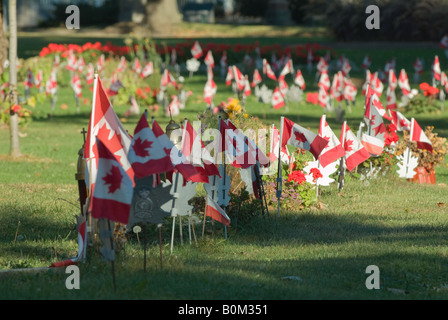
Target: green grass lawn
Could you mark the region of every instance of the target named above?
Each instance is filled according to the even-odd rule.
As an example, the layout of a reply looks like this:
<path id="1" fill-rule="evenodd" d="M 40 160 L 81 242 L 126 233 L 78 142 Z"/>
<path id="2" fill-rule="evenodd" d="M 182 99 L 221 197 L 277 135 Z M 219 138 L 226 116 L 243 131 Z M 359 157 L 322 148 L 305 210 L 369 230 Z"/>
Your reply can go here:
<path id="1" fill-rule="evenodd" d="M 170 254 L 171 225 L 168 220 L 163 229 L 163 268 L 159 263 L 158 234 L 153 226 L 148 228 L 149 248 L 147 262 L 147 273 L 143 272 L 143 249 L 135 235 L 130 234 L 125 252 L 120 252 L 115 263 L 117 291 L 113 291 L 110 265 L 102 262 L 97 246 L 89 247 L 86 263 L 81 265 L 81 290 L 67 290 L 65 286 L 66 273 L 60 272 L 0 276 L 0 299 L 227 299 L 231 300 L 260 299 L 288 300 L 301 299 L 448 299 L 448 244 L 447 240 L 448 214 L 445 203 L 448 190 L 448 168 L 446 164 L 436 169 L 437 185 L 419 185 L 397 178 L 394 173 L 372 181 L 369 186 L 348 175 L 343 193 L 338 195 L 336 185 L 322 188 L 321 200 L 324 206 L 321 210 L 282 211 L 279 218 L 274 211 L 267 217 L 258 216 L 241 221 L 228 230 L 228 239 L 224 240 L 223 229 L 215 223 L 213 237 L 209 223 L 205 239 L 200 238 L 201 223 L 196 228 L 198 243 L 189 244 L 186 225 L 182 245 L 176 230 L 174 253 Z M 9 131 L 0 127 L 0 262 L 0 269 L 46 267 L 52 263 L 75 255 L 77 251 L 75 217 L 79 212 L 77 186 L 75 177 L 78 152 L 83 142 L 81 132 L 88 124 L 90 105 L 82 105 L 80 114 L 76 113 L 70 88 L 63 88 L 52 117 L 34 119 L 22 132 L 20 143 L 23 158 L 17 160 L 9 159 Z M 303 102 L 289 105 L 287 109 L 274 110 L 268 105 L 260 104 L 252 95 L 247 102 L 246 111 L 268 125 L 274 123 L 278 126 L 282 115 L 316 132 L 323 108 Z M 360 64 L 365 54 L 370 53 L 374 64 L 382 68 L 386 60 L 393 56 L 397 57 L 397 68 L 405 67 L 410 77 L 415 54 L 426 57 L 428 65 L 435 54 L 433 49 L 417 49 L 405 52 L 398 50 L 341 48 L 339 52 Z M 200 73 L 191 79 L 186 76 L 185 88 L 194 91 L 187 106 L 175 120 L 179 122 L 185 117 L 192 121 L 203 111 L 202 92 L 206 77 Z M 421 126 L 434 125 L 440 136 L 448 137 L 448 109 L 441 114 L 405 114 L 417 119 Z M 368 265 L 377 265 L 381 272 L 381 290 L 367 290 L 364 284 L 368 275 L 365 271 Z M 363 98 L 359 93 L 353 112 L 347 114 L 347 120 L 352 129 L 357 129 L 363 113 Z M 215 72 L 218 88 L 215 103 L 226 100 L 233 94 Z M 48 40 L 37 38 L 31 42 L 23 41 L 23 50 L 40 50 L 39 44 Z M 330 113 L 327 120 L 335 133 L 339 136 L 341 126 Z M 122 124 L 130 133 L 134 130 L 138 117 L 130 117 Z M 305 73 L 308 91 L 316 91 L 313 76 Z M 35 107 L 44 114 L 51 112 L 49 102 Z M 116 111 L 121 119 L 129 106 L 114 105 Z M 160 113 L 155 116 L 164 128 L 169 119 Z M 299 281 L 282 279 L 290 276 L 300 277 Z M 352 77 L 363 77 L 360 71 L 355 70 Z M 425 72 L 421 79 L 429 81 L 429 73 Z M 59 108 L 63 102 L 70 106 L 66 110 Z M 441 57 L 442 68 L 448 64 L 445 58 Z M 53 37 L 50 42 L 59 42 Z"/>

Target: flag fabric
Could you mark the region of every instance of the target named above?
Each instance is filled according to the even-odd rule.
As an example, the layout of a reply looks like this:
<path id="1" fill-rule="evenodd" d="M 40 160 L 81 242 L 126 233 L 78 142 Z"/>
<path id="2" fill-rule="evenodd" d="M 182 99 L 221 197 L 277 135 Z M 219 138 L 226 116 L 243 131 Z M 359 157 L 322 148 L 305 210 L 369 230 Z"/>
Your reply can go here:
<path id="1" fill-rule="evenodd" d="M 343 76 L 346 77 L 348 76 L 351 69 L 350 63 L 349 63 L 348 59 L 346 59 L 344 58 L 341 69 Z"/>
<path id="2" fill-rule="evenodd" d="M 40 89 L 42 86 L 43 76 L 43 72 L 40 68 L 34 80 L 34 85 L 35 83 L 36 88 Z"/>
<path id="3" fill-rule="evenodd" d="M 366 98 L 366 103 L 365 108 L 364 119 L 369 129 L 369 134 L 377 138 L 384 140 L 388 134 L 383 119 L 385 116 L 388 120 L 392 120 L 386 113 L 386 112 L 375 92 L 369 87 L 368 92 Z"/>
<path id="4" fill-rule="evenodd" d="M 116 72 L 118 73 L 122 73 L 126 69 L 127 63 L 126 59 L 123 55 L 120 59 L 120 61 L 117 67 Z"/>
<path id="5" fill-rule="evenodd" d="M 326 73 L 328 72 L 328 65 L 324 58 L 322 57 L 321 56 L 317 65 L 317 69 L 319 74 Z"/>
<path id="6" fill-rule="evenodd" d="M 396 127 L 398 131 L 402 131 L 405 130 L 410 131 L 411 129 L 411 121 L 410 121 L 402 114 L 399 111 L 390 109 L 392 110 L 389 110 L 390 113 L 392 118 L 392 122 Z"/>
<path id="7" fill-rule="evenodd" d="M 345 157 L 345 161 L 347 169 L 351 172 L 357 166 L 361 163 L 370 158 L 370 154 L 364 147 L 361 142 L 357 139 L 356 135 L 352 132 L 348 125 L 344 122 L 341 132 L 340 140 L 346 152 Z"/>
<path id="8" fill-rule="evenodd" d="M 303 76 L 301 72 L 301 70 L 298 70 L 295 77 L 294 82 L 297 86 L 303 90 L 305 90 L 305 81 Z"/>
<path id="9" fill-rule="evenodd" d="M 26 88 L 28 88 L 28 89 L 33 87 L 35 82 L 33 73 L 29 67 L 27 71 L 27 76 L 24 83 Z"/>
<path id="10" fill-rule="evenodd" d="M 440 81 L 441 79 L 441 69 L 439 59 L 437 55 L 436 54 L 434 61 L 432 69 L 434 79 L 437 81 Z"/>
<path id="11" fill-rule="evenodd" d="M 258 70 L 259 69 L 255 69 L 253 75 L 253 79 L 251 85 L 253 87 L 257 86 L 258 84 L 262 82 L 262 79 L 260 74 Z"/>
<path id="12" fill-rule="evenodd" d="M 152 175 L 172 171 L 173 167 L 168 154 L 163 149 L 153 131 L 149 127 L 146 117 L 146 113 L 143 113 L 135 129 L 128 155 L 128 158 L 134 171 L 136 178 L 140 179 Z"/>
<path id="13" fill-rule="evenodd" d="M 423 63 L 421 59 L 419 58 L 417 58 L 416 61 L 415 61 L 413 66 L 416 73 L 420 75 L 421 73 L 422 75 L 423 69 Z"/>
<path id="14" fill-rule="evenodd" d="M 367 55 L 366 55 L 363 60 L 362 64 L 362 68 L 364 69 L 368 69 L 369 68 L 371 64 L 371 60 L 369 56 Z"/>
<path id="15" fill-rule="evenodd" d="M 153 62 L 151 61 L 149 61 L 145 66 L 141 72 L 140 74 L 141 78 L 145 78 L 153 74 L 154 73 L 154 69 Z"/>
<path id="16" fill-rule="evenodd" d="M 77 62 L 77 70 L 75 70 L 79 73 L 82 73 L 86 64 L 82 56 L 80 56 Z"/>
<path id="17" fill-rule="evenodd" d="M 341 71 L 337 72 L 339 73 L 334 74 L 333 79 L 331 86 L 330 92 L 330 96 L 337 101 L 342 101 L 344 98 L 344 77 Z"/>
<path id="18" fill-rule="evenodd" d="M 393 91 L 397 88 L 398 82 L 396 76 L 392 68 L 388 73 L 388 92 L 387 90 L 386 95 L 389 91 Z"/>
<path id="19" fill-rule="evenodd" d="M 203 54 L 203 52 L 201 47 L 198 41 L 195 41 L 191 49 L 191 53 L 192 55 L 195 59 L 199 59 Z"/>
<path id="20" fill-rule="evenodd" d="M 142 67 L 139 59 L 136 57 L 134 60 L 132 68 L 132 70 L 138 74 L 140 74 L 142 70 Z"/>
<path id="21" fill-rule="evenodd" d="M 98 169 L 93 196 L 93 201 L 91 214 L 93 218 L 99 219 L 104 218 L 123 224 L 127 224 L 128 222 L 133 194 L 133 182 L 114 155 L 97 136 L 96 141 L 98 156 Z"/>
<path id="22" fill-rule="evenodd" d="M 98 73 L 101 73 L 103 70 L 105 66 L 105 56 L 103 53 L 98 60 L 97 65 L 97 69 Z"/>
<path id="23" fill-rule="evenodd" d="M 330 85 L 331 85 L 329 76 L 327 72 L 322 72 L 320 78 L 319 77 L 318 87 L 322 87 L 325 91 L 328 91 L 330 89 Z"/>
<path id="24" fill-rule="evenodd" d="M 387 96 L 386 109 L 387 110 L 396 110 L 397 108 L 397 104 L 395 91 L 393 90 L 389 92 Z"/>
<path id="25" fill-rule="evenodd" d="M 431 142 L 414 118 L 412 118 L 411 121 L 411 137 L 410 141 L 415 141 L 417 142 L 417 146 L 419 149 L 423 149 L 427 150 L 432 153 L 433 153 L 433 147 Z"/>
<path id="26" fill-rule="evenodd" d="M 330 127 L 326 121 L 326 115 L 322 115 L 320 122 L 319 131 L 319 136 L 325 139 L 328 143 L 322 151 L 319 157 L 320 165 L 323 167 L 325 167 L 331 163 L 344 156 L 345 155 L 345 151 L 341 143 Z"/>
<path id="27" fill-rule="evenodd" d="M 270 137 L 270 145 L 269 160 L 271 163 L 277 160 L 279 155 L 280 141 L 280 134 L 278 130 L 275 126 L 274 123 L 271 128 Z M 287 164 L 289 165 L 291 160 L 291 156 L 287 147 L 285 145 L 281 148 L 280 153 L 280 158 L 282 162 Z"/>
<path id="28" fill-rule="evenodd" d="M 205 213 L 205 216 L 211 217 L 212 219 L 221 223 L 227 226 L 231 226 L 230 225 L 231 220 L 230 219 L 223 209 L 209 196 L 211 195 L 207 195 L 207 205 Z"/>
<path id="29" fill-rule="evenodd" d="M 372 76 L 370 83 L 371 84 L 370 87 L 375 91 L 376 95 L 380 98 L 382 94 L 384 87 L 384 86 L 380 78 L 379 77 L 378 72 L 375 72 Z"/>
<path id="30" fill-rule="evenodd" d="M 207 177 L 211 176 L 216 175 L 220 176 L 219 170 L 214 161 L 214 160 L 206 148 L 200 137 L 194 129 L 190 122 L 187 119 L 184 123 L 183 128 L 184 131 L 182 143 L 182 148 L 181 153 L 185 156 L 187 160 L 195 166 L 198 172 L 198 176 L 196 177 L 196 181 L 199 182 L 209 181 Z"/>
<path id="31" fill-rule="evenodd" d="M 348 78 L 344 78 L 344 89 L 343 93 L 344 99 L 345 99 L 349 101 L 355 101 L 355 100 L 357 93 L 357 89 L 353 82 Z"/>
<path id="32" fill-rule="evenodd" d="M 243 92 L 246 97 L 250 96 L 251 94 L 251 87 L 247 74 L 245 77 L 245 85 L 244 90 Z"/>
<path id="33" fill-rule="evenodd" d="M 130 108 L 124 113 L 124 116 L 127 117 L 131 115 L 139 115 L 140 113 L 140 108 L 134 96 L 131 96 L 129 99 L 129 100 L 131 104 Z"/>
<path id="34" fill-rule="evenodd" d="M 277 78 L 269 63 L 266 59 L 263 59 L 263 74 L 267 75 L 267 77 L 273 80 L 277 81 Z"/>
<path id="35" fill-rule="evenodd" d="M 90 188 L 90 194 L 93 194 L 95 184 L 97 177 L 99 158 L 98 152 L 97 137 L 105 146 L 114 156 L 133 182 L 134 177 L 134 173 L 127 156 L 129 151 L 132 139 L 122 125 L 112 106 L 105 90 L 98 75 L 94 86 L 92 107 L 86 141 L 84 148 L 84 155 L 87 165 L 87 171 Z"/>
<path id="36" fill-rule="evenodd" d="M 185 181 L 190 181 L 195 180 L 195 176 L 198 175 L 198 171 L 186 158 L 179 149 L 170 139 L 164 132 L 161 128 L 159 124 L 154 120 L 152 125 L 152 129 L 160 144 L 164 150 L 166 154 L 170 156 L 170 160 L 175 169 L 184 177 Z"/>
<path id="37" fill-rule="evenodd" d="M 46 87 L 46 94 L 49 95 L 55 95 L 57 92 L 57 69 L 55 68 L 53 68 L 48 79 L 47 78 Z"/>
<path id="38" fill-rule="evenodd" d="M 71 83 L 72 89 L 73 87 L 74 92 L 77 97 L 81 97 L 82 95 L 82 87 L 81 80 L 77 72 L 75 73 L 74 74 Z"/>
<path id="39" fill-rule="evenodd" d="M 67 62 L 66 69 L 70 71 L 75 71 L 76 69 L 77 60 L 75 54 L 72 52 L 74 51 L 70 51 L 67 57 Z"/>
<path id="40" fill-rule="evenodd" d="M 227 86 L 231 85 L 232 80 L 234 79 L 232 67 L 230 65 L 227 69 L 227 72 L 225 81 Z"/>
<path id="41" fill-rule="evenodd" d="M 447 74 L 443 71 L 441 72 L 441 76 L 440 83 L 443 88 L 444 88 L 447 93 L 448 93 L 448 79 Z"/>
<path id="42" fill-rule="evenodd" d="M 361 138 L 361 142 L 364 147 L 371 155 L 375 155 L 377 156 L 381 155 L 382 152 L 385 144 L 384 140 L 379 139 L 373 136 L 363 133 Z"/>
<path id="43" fill-rule="evenodd" d="M 284 77 L 288 74 L 292 74 L 294 73 L 294 69 L 292 60 L 290 59 L 288 59 L 281 71 L 279 79 L 280 77 Z"/>
<path id="44" fill-rule="evenodd" d="M 114 74 L 112 78 L 112 81 L 108 91 L 108 95 L 111 96 L 117 95 L 119 90 L 120 89 L 124 87 L 124 86 L 120 80 L 118 78 L 117 74 Z"/>
<path id="45" fill-rule="evenodd" d="M 398 85 L 401 89 L 404 95 L 409 95 L 411 91 L 408 78 L 405 70 L 403 69 L 401 69 L 398 80 Z"/>
<path id="46" fill-rule="evenodd" d="M 285 102 L 283 96 L 280 91 L 279 87 L 276 87 L 272 95 L 271 103 L 274 109 L 279 109 L 285 106 Z"/>
<path id="47" fill-rule="evenodd" d="M 306 150 L 312 153 L 315 159 L 317 159 L 323 150 L 328 144 L 328 141 L 318 135 L 286 118 L 282 116 L 282 146 L 289 145 Z"/>
<path id="48" fill-rule="evenodd" d="M 176 86 L 177 84 L 177 83 L 174 78 L 167 69 L 165 69 L 162 75 L 160 85 L 161 90 L 164 91 L 168 85 L 172 84 L 170 85 Z"/>
<path id="49" fill-rule="evenodd" d="M 244 90 L 246 83 L 245 78 L 241 72 L 237 67 L 238 66 L 233 65 L 232 67 L 233 79 L 236 83 L 239 91 L 244 91 Z"/>
<path id="50" fill-rule="evenodd" d="M 94 74 L 95 72 L 94 67 L 92 63 L 89 63 L 87 69 L 86 81 L 88 85 L 89 85 L 93 84 L 94 80 Z"/>
<path id="51" fill-rule="evenodd" d="M 448 35 L 444 35 L 439 44 L 442 49 L 447 49 L 448 47 Z"/>
<path id="52" fill-rule="evenodd" d="M 209 79 L 206 83 L 205 85 L 203 94 L 204 98 L 204 102 L 208 104 L 206 105 L 211 105 L 213 101 L 213 99 L 216 94 L 217 90 L 217 86 L 213 79 Z"/>
<path id="53" fill-rule="evenodd" d="M 205 58 L 204 59 L 204 63 L 209 67 L 213 69 L 215 65 L 213 55 L 211 50 L 210 49 L 207 53 Z"/>
<path id="54" fill-rule="evenodd" d="M 278 86 L 280 92 L 285 99 L 285 97 L 288 91 L 288 85 L 284 78 L 285 77 L 279 77 Z"/>
<path id="55" fill-rule="evenodd" d="M 318 102 L 321 107 L 326 108 L 330 100 L 330 98 L 327 91 L 323 87 L 319 87 L 318 96 Z"/>

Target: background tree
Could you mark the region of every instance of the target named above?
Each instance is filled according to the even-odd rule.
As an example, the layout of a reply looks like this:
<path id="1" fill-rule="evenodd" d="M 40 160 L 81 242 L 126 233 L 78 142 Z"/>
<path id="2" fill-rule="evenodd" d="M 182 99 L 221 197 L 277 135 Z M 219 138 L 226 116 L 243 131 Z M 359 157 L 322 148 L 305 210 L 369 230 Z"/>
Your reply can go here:
<path id="1" fill-rule="evenodd" d="M 0 74 L 2 74 L 5 61 L 7 59 L 8 51 L 8 47 L 9 45 L 8 40 L 6 35 L 3 31 L 3 28 L 0 28 Z M 0 26 L 3 26 L 3 19 L 4 15 L 3 8 L 3 0 L 0 0 Z"/>

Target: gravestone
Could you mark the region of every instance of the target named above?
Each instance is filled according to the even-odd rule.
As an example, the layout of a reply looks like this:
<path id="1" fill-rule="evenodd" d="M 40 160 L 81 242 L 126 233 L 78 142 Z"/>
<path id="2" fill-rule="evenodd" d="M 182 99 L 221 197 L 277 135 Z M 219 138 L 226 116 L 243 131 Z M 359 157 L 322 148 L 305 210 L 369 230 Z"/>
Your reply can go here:
<path id="1" fill-rule="evenodd" d="M 289 7 L 288 1 L 284 0 L 270 0 L 267 6 L 265 17 L 267 23 L 273 25 L 293 25 L 294 23 L 291 17 L 291 13 Z"/>

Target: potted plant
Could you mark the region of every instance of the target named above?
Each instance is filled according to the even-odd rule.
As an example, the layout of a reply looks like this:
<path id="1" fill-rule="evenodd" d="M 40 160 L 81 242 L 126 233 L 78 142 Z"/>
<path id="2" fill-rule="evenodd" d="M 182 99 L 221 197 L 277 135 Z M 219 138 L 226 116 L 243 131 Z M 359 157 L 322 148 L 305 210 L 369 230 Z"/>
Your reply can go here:
<path id="1" fill-rule="evenodd" d="M 416 174 L 410 181 L 417 183 L 421 183 L 436 184 L 435 167 L 443 163 L 446 154 L 448 150 L 447 147 L 446 138 L 438 137 L 438 134 L 433 132 L 434 126 L 427 126 L 425 132 L 425 134 L 431 142 L 433 147 L 433 151 L 432 153 L 426 150 L 417 148 L 417 144 L 413 141 L 410 147 L 412 154 L 418 158 L 418 166 L 416 169 Z M 408 146 L 409 148 L 409 139 L 410 133 L 407 131 L 403 131 L 403 138 L 396 148 L 395 155 L 401 155 Z"/>

